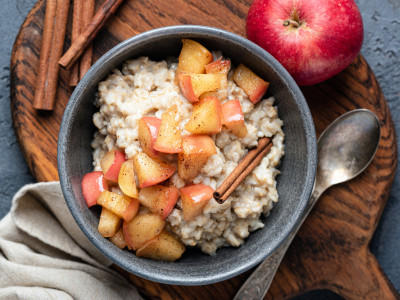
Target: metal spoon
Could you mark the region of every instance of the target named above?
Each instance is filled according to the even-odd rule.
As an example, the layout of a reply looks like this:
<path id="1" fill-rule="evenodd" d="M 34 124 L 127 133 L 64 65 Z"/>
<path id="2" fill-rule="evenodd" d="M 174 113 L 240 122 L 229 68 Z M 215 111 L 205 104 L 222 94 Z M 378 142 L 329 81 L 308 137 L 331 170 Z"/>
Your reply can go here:
<path id="1" fill-rule="evenodd" d="M 245 300 L 258 299 L 263 299 L 269 288 L 282 259 L 298 230 L 323 192 L 331 186 L 350 180 L 358 175 L 370 164 L 377 150 L 380 138 L 380 126 L 379 121 L 375 114 L 368 110 L 364 109 L 357 109 L 344 114 L 335 120 L 321 135 L 318 141 L 318 162 L 315 182 L 313 191 L 308 203 L 304 214 L 301 219 L 288 237 L 275 252 L 257 267 L 257 268 L 246 281 L 236 295 L 234 299 L 241 299 Z"/>

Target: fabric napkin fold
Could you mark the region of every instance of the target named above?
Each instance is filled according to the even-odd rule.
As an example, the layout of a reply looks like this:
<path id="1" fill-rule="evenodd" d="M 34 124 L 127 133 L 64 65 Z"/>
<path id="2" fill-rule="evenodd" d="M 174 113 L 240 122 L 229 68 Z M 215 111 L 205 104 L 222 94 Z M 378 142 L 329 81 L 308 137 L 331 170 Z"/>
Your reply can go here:
<path id="1" fill-rule="evenodd" d="M 59 182 L 29 184 L 23 188 L 13 197 L 11 211 L 0 222 L 0 299 L 142 299 L 134 286 L 118 273 L 110 268 L 111 262 L 94 247 L 79 228 L 69 211 L 62 194 Z"/>

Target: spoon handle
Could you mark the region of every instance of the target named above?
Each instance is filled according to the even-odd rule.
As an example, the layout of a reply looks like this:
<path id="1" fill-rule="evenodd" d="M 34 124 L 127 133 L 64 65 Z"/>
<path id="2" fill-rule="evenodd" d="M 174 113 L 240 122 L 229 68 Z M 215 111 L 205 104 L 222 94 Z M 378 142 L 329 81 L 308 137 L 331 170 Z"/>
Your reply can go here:
<path id="1" fill-rule="evenodd" d="M 293 231 L 289 235 L 285 241 L 281 244 L 279 248 L 275 251 L 257 267 L 255 271 L 252 273 L 239 290 L 233 299 L 236 300 L 260 300 L 264 298 L 270 286 L 280 264 L 285 254 L 296 234 L 324 190 L 320 188 L 316 184 L 313 192 L 306 207 L 305 212 Z"/>

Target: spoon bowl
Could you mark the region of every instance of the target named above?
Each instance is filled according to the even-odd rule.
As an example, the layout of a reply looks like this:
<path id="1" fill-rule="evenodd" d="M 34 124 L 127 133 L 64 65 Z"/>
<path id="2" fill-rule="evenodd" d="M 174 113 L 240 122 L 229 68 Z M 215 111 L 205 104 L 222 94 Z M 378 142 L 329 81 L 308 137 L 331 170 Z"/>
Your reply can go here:
<path id="1" fill-rule="evenodd" d="M 321 135 L 318 141 L 318 161 L 316 182 L 319 182 L 320 186 L 325 189 L 331 186 L 351 179 L 357 176 L 368 166 L 375 154 L 380 140 L 380 126 L 379 121 L 374 113 L 366 109 L 357 109 L 344 114 L 335 120 Z"/>

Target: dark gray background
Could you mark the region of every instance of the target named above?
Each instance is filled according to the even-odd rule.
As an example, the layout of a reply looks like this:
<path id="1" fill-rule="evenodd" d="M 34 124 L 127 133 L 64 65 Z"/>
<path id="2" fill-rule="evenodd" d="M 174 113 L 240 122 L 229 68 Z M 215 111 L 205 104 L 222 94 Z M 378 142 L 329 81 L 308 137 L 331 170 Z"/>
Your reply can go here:
<path id="1" fill-rule="evenodd" d="M 10 58 L 13 42 L 24 19 L 34 4 L 36 0 L 0 0 L 1 7 L 0 14 L 0 133 L 0 218 L 6 214 L 10 207 L 12 196 L 23 185 L 35 181 L 31 175 L 22 155 L 12 126 L 9 95 L 9 72 Z M 389 105 L 396 128 L 396 133 L 400 132 L 400 0 L 356 0 L 363 17 L 365 37 L 362 52 L 377 77 Z M 397 290 L 400 291 L 400 225 L 398 221 L 400 214 L 400 173 L 398 170 L 389 200 L 371 244 L 371 251 L 375 254 L 383 269 Z M 342 299 L 334 293 L 326 291 L 316 291 L 304 295 L 296 299 Z"/>

